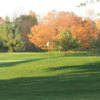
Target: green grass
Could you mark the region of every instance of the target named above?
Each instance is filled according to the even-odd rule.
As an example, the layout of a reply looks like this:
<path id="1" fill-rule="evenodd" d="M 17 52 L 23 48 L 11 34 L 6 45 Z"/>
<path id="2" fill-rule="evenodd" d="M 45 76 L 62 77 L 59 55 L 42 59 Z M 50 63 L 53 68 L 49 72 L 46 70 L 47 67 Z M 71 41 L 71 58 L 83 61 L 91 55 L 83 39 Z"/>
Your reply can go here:
<path id="1" fill-rule="evenodd" d="M 91 54 L 83 53 L 79 52 L 81 53 L 67 53 L 67 56 L 65 57 L 62 56 L 62 53 L 0 53 L 0 100 L 100 100 L 100 57 L 98 56 L 91 56 Z"/>

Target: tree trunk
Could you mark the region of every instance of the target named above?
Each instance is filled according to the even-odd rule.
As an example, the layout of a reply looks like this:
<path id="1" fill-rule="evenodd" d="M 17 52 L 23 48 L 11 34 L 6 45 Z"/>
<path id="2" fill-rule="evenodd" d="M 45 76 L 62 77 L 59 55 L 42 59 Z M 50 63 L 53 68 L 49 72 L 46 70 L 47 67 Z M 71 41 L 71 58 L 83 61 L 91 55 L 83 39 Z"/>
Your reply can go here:
<path id="1" fill-rule="evenodd" d="M 64 51 L 64 56 L 66 56 L 66 51 Z"/>

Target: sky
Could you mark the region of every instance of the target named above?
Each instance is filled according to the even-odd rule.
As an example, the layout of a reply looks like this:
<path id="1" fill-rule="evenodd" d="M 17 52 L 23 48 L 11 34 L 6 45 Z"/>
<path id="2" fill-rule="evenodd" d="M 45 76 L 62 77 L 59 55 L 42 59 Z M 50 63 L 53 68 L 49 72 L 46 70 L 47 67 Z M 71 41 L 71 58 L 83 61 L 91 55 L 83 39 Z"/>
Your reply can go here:
<path id="1" fill-rule="evenodd" d="M 84 13 L 88 8 L 91 9 L 95 10 L 100 9 L 100 4 L 99 2 L 98 6 L 94 6 L 94 5 L 84 8 L 83 7 L 81 8 L 76 7 L 79 3 L 83 1 L 84 0 L 1 0 L 0 5 L 1 3 L 0 8 L 0 16 L 4 18 L 5 16 L 9 16 L 11 17 L 16 16 L 16 14 L 18 15 L 23 14 L 27 14 L 30 10 L 34 11 L 37 15 L 43 16 L 48 12 L 52 10 L 62 11 L 66 11 L 67 13 L 67 11 L 72 12 L 72 11 L 79 15 L 80 15 L 84 16 L 85 14 Z"/>

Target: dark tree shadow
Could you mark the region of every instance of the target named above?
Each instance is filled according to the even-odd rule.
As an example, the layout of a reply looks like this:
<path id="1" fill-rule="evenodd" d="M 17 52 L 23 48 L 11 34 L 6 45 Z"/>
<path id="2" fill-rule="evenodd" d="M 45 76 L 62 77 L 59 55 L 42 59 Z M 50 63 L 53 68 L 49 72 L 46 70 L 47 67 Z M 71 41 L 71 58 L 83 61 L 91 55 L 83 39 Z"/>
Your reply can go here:
<path id="1" fill-rule="evenodd" d="M 67 51 L 66 56 L 75 56 L 73 57 L 78 56 L 76 57 L 81 56 L 94 56 L 96 55 L 91 52 L 71 52 L 73 53 L 68 52 Z"/>
<path id="2" fill-rule="evenodd" d="M 58 56 L 56 57 L 51 57 L 47 58 L 49 57 L 45 58 L 47 57 L 43 58 L 31 59 L 21 61 L 17 61 L 13 62 L 15 61 L 11 62 L 0 62 L 0 67 L 10 67 L 20 64 L 22 64 L 30 62 L 35 62 L 41 60 L 50 59 L 59 58 L 63 56 Z"/>
<path id="3" fill-rule="evenodd" d="M 15 61 L 11 62 L 2 62 L 0 63 L 0 67 L 9 67 L 14 66 L 20 64 L 31 62 L 37 61 L 42 59 L 44 58 L 39 58 L 41 59 L 30 59 L 21 61 L 17 61 L 13 62 Z"/>
<path id="4" fill-rule="evenodd" d="M 64 66 L 53 68 L 46 69 L 49 71 L 56 71 L 61 70 L 74 69 L 74 68 L 77 69 L 83 69 L 80 71 L 74 71 L 76 72 L 72 71 L 75 73 L 88 72 L 96 72 L 94 73 L 99 72 L 100 72 L 100 62 L 92 62 L 94 63 L 89 63 L 82 65 L 68 66 Z"/>

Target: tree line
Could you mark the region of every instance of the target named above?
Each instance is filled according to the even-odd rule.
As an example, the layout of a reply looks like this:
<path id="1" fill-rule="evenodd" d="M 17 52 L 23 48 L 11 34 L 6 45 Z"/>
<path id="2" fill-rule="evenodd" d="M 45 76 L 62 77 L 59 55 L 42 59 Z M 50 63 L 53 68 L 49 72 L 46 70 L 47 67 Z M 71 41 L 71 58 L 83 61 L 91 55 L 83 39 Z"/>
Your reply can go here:
<path id="1" fill-rule="evenodd" d="M 10 20 L 9 16 L 4 19 L 1 18 L 0 21 L 0 51 L 5 52 L 19 52 L 38 51 L 45 51 L 49 49 L 50 50 L 60 50 L 64 51 L 71 50 L 82 50 L 86 49 L 90 50 L 94 49 L 98 49 L 100 48 L 99 44 L 100 38 L 100 19 L 94 20 L 96 21 L 89 19 L 91 18 L 83 18 L 76 15 L 75 13 L 71 12 L 58 11 L 52 10 L 54 11 L 48 12 L 45 16 L 38 20 L 38 18 L 36 14 L 34 12 L 30 11 L 28 15 L 21 15 L 18 17 L 12 19 L 14 20 Z M 49 46 L 47 46 L 47 44 L 49 41 Z"/>

